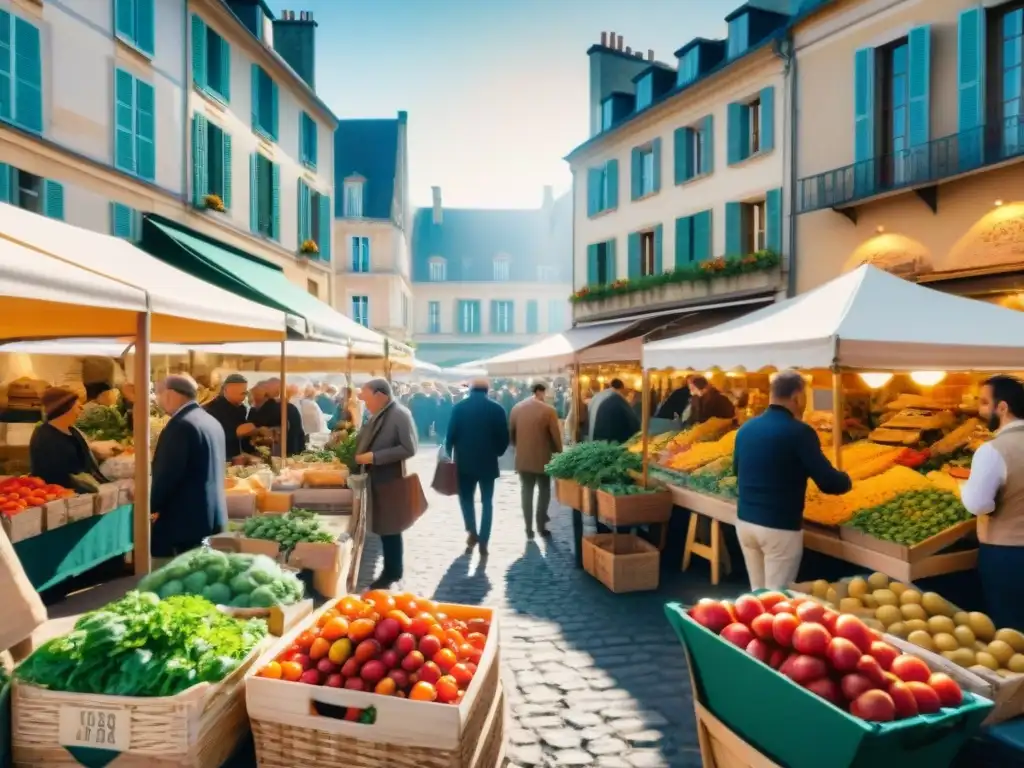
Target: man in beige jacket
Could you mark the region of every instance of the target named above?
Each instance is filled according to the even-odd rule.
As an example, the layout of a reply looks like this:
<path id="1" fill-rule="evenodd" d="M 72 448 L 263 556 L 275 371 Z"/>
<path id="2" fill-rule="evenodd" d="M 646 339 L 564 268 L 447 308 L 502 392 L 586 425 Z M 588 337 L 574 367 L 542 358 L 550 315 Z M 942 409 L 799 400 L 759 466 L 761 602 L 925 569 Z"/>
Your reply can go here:
<path id="1" fill-rule="evenodd" d="M 0 626 L 0 654 L 10 648 L 16 662 L 22 660 L 32 649 L 30 638 L 33 632 L 47 620 L 47 612 L 38 594 L 31 584 L 6 534 L 0 529 L 0 591 L 5 597 L 5 614 Z"/>
<path id="2" fill-rule="evenodd" d="M 535 531 L 533 505 L 535 488 L 537 489 L 536 532 L 545 537 L 551 536 L 547 526 L 551 490 L 550 479 L 543 469 L 554 454 L 562 451 L 562 442 L 556 410 L 545 402 L 546 384 L 538 381 L 531 384 L 533 396 L 517 404 L 511 409 L 509 422 L 510 440 L 515 450 L 515 468 L 521 478 L 521 500 L 527 538 L 533 538 Z"/>

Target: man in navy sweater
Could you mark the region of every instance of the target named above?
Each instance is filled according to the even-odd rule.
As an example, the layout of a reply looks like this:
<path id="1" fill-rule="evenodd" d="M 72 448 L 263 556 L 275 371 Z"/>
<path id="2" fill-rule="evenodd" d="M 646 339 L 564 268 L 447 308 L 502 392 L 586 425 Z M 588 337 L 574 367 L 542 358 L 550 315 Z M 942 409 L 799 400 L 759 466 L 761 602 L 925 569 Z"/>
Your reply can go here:
<path id="1" fill-rule="evenodd" d="M 764 413 L 743 425 L 738 432 L 734 454 L 734 467 L 738 481 L 738 535 L 752 589 L 784 589 L 796 580 L 803 551 L 802 519 L 808 479 L 812 480 L 824 494 L 840 495 L 851 490 L 851 480 L 847 474 L 834 468 L 822 451 L 820 440 L 812 427 L 801 420 L 807 404 L 806 382 L 796 370 L 778 372 L 771 384 L 770 405 Z"/>

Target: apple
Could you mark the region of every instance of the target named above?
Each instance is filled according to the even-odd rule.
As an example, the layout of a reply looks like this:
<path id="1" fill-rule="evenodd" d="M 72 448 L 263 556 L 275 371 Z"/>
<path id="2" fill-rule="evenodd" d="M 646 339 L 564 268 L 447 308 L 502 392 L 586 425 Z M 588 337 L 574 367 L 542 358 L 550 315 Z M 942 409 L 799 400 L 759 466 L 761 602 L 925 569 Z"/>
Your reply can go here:
<path id="1" fill-rule="evenodd" d="M 344 678 L 338 673 L 328 675 L 328 676 L 324 683 L 324 687 L 342 688 L 344 683 Z"/>
<path id="2" fill-rule="evenodd" d="M 417 648 L 417 638 L 412 634 L 407 632 L 399 635 L 395 643 L 394 648 L 402 658 L 406 655 Z"/>
<path id="3" fill-rule="evenodd" d="M 918 708 L 916 700 L 911 690 L 901 680 L 888 685 L 888 692 L 894 703 L 895 707 L 895 715 L 896 719 L 904 719 L 918 715 Z"/>
<path id="4" fill-rule="evenodd" d="M 797 606 L 796 615 L 804 622 L 821 624 L 826 610 L 824 606 L 814 601 L 806 601 Z"/>
<path id="5" fill-rule="evenodd" d="M 384 678 L 389 669 L 379 660 L 372 660 L 365 663 L 360 671 L 360 677 L 367 683 L 371 685 L 375 684 L 379 681 Z"/>
<path id="6" fill-rule="evenodd" d="M 859 659 L 856 666 L 856 671 L 866 677 L 877 687 L 882 688 L 886 687 L 887 683 L 884 673 L 878 661 L 872 655 L 864 654 Z"/>
<path id="7" fill-rule="evenodd" d="M 331 662 L 329 658 L 325 657 L 317 661 L 316 669 L 321 673 L 325 675 L 330 675 L 339 671 L 339 666 Z"/>
<path id="8" fill-rule="evenodd" d="M 774 616 L 769 613 L 764 613 L 754 618 L 750 625 L 751 629 L 756 636 L 762 640 L 773 641 L 773 632 Z"/>
<path id="9" fill-rule="evenodd" d="M 366 683 L 359 677 L 351 677 L 345 680 L 344 688 L 351 690 L 362 691 L 366 691 Z"/>
<path id="10" fill-rule="evenodd" d="M 870 679 L 858 673 L 851 673 L 842 677 L 840 684 L 841 689 L 844 696 L 847 700 L 851 701 L 855 700 L 865 692 L 874 688 L 874 685 Z"/>
<path id="11" fill-rule="evenodd" d="M 319 671 L 315 669 L 306 669 L 299 678 L 299 682 L 311 685 L 319 685 L 321 681 L 321 676 Z"/>
<path id="12" fill-rule="evenodd" d="M 824 699 L 838 706 L 843 703 L 843 696 L 839 685 L 832 679 L 828 677 L 823 677 L 812 681 L 804 686 L 809 690 Z"/>
<path id="13" fill-rule="evenodd" d="M 772 607 L 778 603 L 789 600 L 789 598 L 783 593 L 776 591 L 770 591 L 759 594 L 758 598 L 766 610 L 770 611 Z"/>
<path id="14" fill-rule="evenodd" d="M 876 640 L 870 646 L 869 652 L 878 662 L 883 671 L 889 671 L 894 660 L 900 655 L 900 651 L 895 648 L 891 645 L 885 642 Z"/>
<path id="15" fill-rule="evenodd" d="M 920 714 L 929 714 L 938 712 L 942 706 L 941 700 L 939 694 L 928 683 L 916 681 L 910 681 L 905 683 L 906 687 L 910 690 L 914 697 Z"/>
<path id="16" fill-rule="evenodd" d="M 933 673 L 928 680 L 928 685 L 934 689 L 940 700 L 942 707 L 959 707 L 963 700 L 963 694 L 959 684 L 947 675 L 942 673 Z"/>
<path id="17" fill-rule="evenodd" d="M 792 647 L 800 653 L 824 657 L 832 639 L 828 632 L 822 625 L 815 623 L 802 623 L 795 628 L 792 637 Z"/>
<path id="18" fill-rule="evenodd" d="M 835 624 L 840 614 L 830 609 L 826 609 L 820 621 L 821 624 L 828 630 L 831 635 L 835 636 Z"/>
<path id="19" fill-rule="evenodd" d="M 402 660 L 401 665 L 403 670 L 410 673 L 414 672 L 423 666 L 425 660 L 423 653 L 417 650 L 414 650 L 405 656 Z"/>
<path id="20" fill-rule="evenodd" d="M 709 630 L 717 634 L 719 633 L 734 620 L 728 609 L 718 602 L 709 600 L 699 602 L 689 610 L 689 614 L 694 620 Z"/>
<path id="21" fill-rule="evenodd" d="M 390 646 L 398 637 L 401 633 L 401 626 L 397 620 L 392 618 L 383 618 L 377 625 L 374 631 L 374 638 L 384 647 Z"/>
<path id="22" fill-rule="evenodd" d="M 895 716 L 895 705 L 888 693 L 877 689 L 873 689 L 864 692 L 851 703 L 850 714 L 867 721 L 878 722 L 885 722 L 892 721 Z"/>
<path id="23" fill-rule="evenodd" d="M 768 664 L 772 654 L 773 650 L 767 642 L 759 638 L 754 638 L 748 644 L 745 649 L 747 653 L 762 662 Z"/>
<path id="24" fill-rule="evenodd" d="M 360 667 L 360 662 L 353 657 L 347 660 L 341 667 L 341 674 L 345 677 L 354 677 L 358 676 Z"/>
<path id="25" fill-rule="evenodd" d="M 369 638 L 360 642 L 354 650 L 353 657 L 362 663 L 379 657 L 382 651 L 382 646 L 375 638 Z"/>
<path id="26" fill-rule="evenodd" d="M 736 600 L 734 607 L 737 620 L 749 627 L 755 618 L 765 613 L 765 609 L 762 603 L 756 596 L 750 595 L 743 595 Z"/>
<path id="27" fill-rule="evenodd" d="M 826 655 L 830 664 L 836 671 L 844 673 L 854 671 L 862 654 L 859 648 L 848 639 L 840 637 L 834 637 L 830 640 Z"/>
<path id="28" fill-rule="evenodd" d="M 774 616 L 773 621 L 773 638 L 780 646 L 787 647 L 791 647 L 792 638 L 795 631 L 799 625 L 799 621 L 796 616 L 790 613 L 779 613 Z"/>
<path id="29" fill-rule="evenodd" d="M 731 618 L 730 624 L 737 621 L 734 604 L 728 600 L 722 600 L 721 603 L 722 607 L 726 609 L 729 614 Z M 448 627 L 444 627 L 447 629 Z"/>
<path id="30" fill-rule="evenodd" d="M 420 681 L 430 683 L 431 685 L 436 684 L 442 675 L 440 667 L 433 661 L 425 662 L 418 672 Z"/>
<path id="31" fill-rule="evenodd" d="M 835 635 L 850 640 L 864 653 L 868 653 L 874 638 L 869 628 L 858 617 L 848 614 L 842 614 L 835 620 Z"/>
<path id="32" fill-rule="evenodd" d="M 772 614 L 777 615 L 785 613 L 796 615 L 796 607 L 788 599 L 775 604 L 769 610 Z"/>
<path id="33" fill-rule="evenodd" d="M 776 648 L 772 650 L 768 663 L 772 668 L 778 670 L 788 657 L 789 652 L 784 649 Z"/>
<path id="34" fill-rule="evenodd" d="M 313 663 L 309 655 L 302 653 L 293 655 L 292 660 L 300 665 L 305 671 L 314 667 Z"/>
<path id="35" fill-rule="evenodd" d="M 908 654 L 900 654 L 891 664 L 890 671 L 904 682 L 915 682 L 926 683 L 929 679 L 931 675 L 931 671 L 924 661 Z"/>
<path id="36" fill-rule="evenodd" d="M 740 648 L 745 649 L 754 638 L 754 634 L 747 625 L 739 622 L 734 622 L 722 630 L 721 637 L 725 640 L 735 645 Z"/>
<path id="37" fill-rule="evenodd" d="M 401 659 L 399 653 L 393 649 L 388 649 L 381 654 L 380 661 L 384 664 L 387 669 L 393 669 L 399 666 Z"/>
<path id="38" fill-rule="evenodd" d="M 425 658 L 430 659 L 442 648 L 442 643 L 438 638 L 432 635 L 427 635 L 420 640 L 418 648 Z"/>
<path id="39" fill-rule="evenodd" d="M 795 654 L 787 659 L 779 671 L 783 674 L 799 684 L 804 684 L 826 676 L 827 668 L 824 661 L 817 657 L 804 654 Z"/>

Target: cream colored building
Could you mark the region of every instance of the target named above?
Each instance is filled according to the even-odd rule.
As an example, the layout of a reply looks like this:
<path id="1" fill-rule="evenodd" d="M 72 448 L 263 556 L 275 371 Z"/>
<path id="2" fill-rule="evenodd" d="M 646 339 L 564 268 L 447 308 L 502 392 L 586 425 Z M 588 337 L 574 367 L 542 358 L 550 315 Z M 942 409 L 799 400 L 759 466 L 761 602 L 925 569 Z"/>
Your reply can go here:
<path id="1" fill-rule="evenodd" d="M 1024 131 L 1021 114 L 1023 10 L 1020 3 L 974 2 L 967 0 L 833 0 L 798 21 L 793 30 L 795 62 L 790 75 L 797 119 L 789 138 L 794 148 L 791 173 L 794 210 L 796 289 L 804 292 L 859 264 L 868 262 L 937 287 L 979 297 L 996 296 L 1020 301 L 1015 289 L 1024 260 Z"/>
<path id="2" fill-rule="evenodd" d="M 330 296 L 331 268 L 324 259 L 307 258 L 298 254 L 300 230 L 324 241 L 320 256 L 330 256 L 331 226 L 300 204 L 299 183 L 327 198 L 322 209 L 329 211 L 333 185 L 333 131 L 337 120 L 314 93 L 311 67 L 296 52 L 295 37 L 304 35 L 312 47 L 314 22 L 308 17 L 275 20 L 261 0 L 0 0 L 0 30 L 8 32 L 15 75 L 0 84 L 10 92 L 0 95 L 0 200 L 81 226 L 130 238 L 138 237 L 142 213 L 156 213 L 281 266 L 291 280 L 323 298 Z M 259 68 L 266 95 L 264 112 L 274 123 L 263 137 L 253 128 L 253 75 Z M 259 188 L 271 223 L 269 237 L 254 222 L 249 192 Z M 224 214 L 202 208 L 206 193 L 215 193 L 230 204 Z M 256 154 L 268 158 L 267 184 L 252 183 Z M 314 140 L 319 152 L 313 169 L 302 151 Z M 203 117 L 205 139 L 196 143 L 195 117 Z M 285 41 L 289 62 L 274 47 L 277 34 Z M 303 112 L 314 125 L 302 129 Z"/>

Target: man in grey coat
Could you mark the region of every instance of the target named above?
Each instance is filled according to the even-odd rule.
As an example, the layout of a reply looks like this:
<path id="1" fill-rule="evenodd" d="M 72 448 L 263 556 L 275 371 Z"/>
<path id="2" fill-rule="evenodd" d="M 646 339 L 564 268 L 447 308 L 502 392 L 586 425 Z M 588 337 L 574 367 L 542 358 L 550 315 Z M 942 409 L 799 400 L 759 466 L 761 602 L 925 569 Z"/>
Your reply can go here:
<path id="1" fill-rule="evenodd" d="M 363 467 L 369 478 L 372 531 L 381 538 L 384 562 L 381 574 L 370 587 L 385 590 L 403 578 L 403 548 L 402 533 L 415 522 L 422 510 L 410 502 L 405 479 L 405 461 L 415 456 L 418 446 L 415 426 L 409 410 L 393 400 L 390 383 L 382 378 L 376 378 L 364 383 L 358 398 L 365 404 L 370 417 L 358 434 L 355 462 Z"/>

